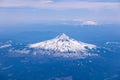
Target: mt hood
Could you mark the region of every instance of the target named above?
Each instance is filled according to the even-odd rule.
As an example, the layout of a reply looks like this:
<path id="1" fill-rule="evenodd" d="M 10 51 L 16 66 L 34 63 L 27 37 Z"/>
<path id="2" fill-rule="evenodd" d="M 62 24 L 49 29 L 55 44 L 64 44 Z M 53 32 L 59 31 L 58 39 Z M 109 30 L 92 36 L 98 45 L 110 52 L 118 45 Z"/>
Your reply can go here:
<path id="1" fill-rule="evenodd" d="M 31 44 L 30 43 L 29 48 L 31 48 L 35 49 L 35 53 L 43 55 L 50 55 L 56 57 L 76 57 L 80 58 L 90 56 L 97 55 L 95 54 L 90 53 L 90 50 L 92 50 L 96 48 L 96 45 L 84 43 L 85 42 L 80 42 L 69 37 L 65 34 L 64 33 L 62 34 L 57 36 L 57 37 L 50 40 L 48 40 L 41 42 L 33 44 Z"/>

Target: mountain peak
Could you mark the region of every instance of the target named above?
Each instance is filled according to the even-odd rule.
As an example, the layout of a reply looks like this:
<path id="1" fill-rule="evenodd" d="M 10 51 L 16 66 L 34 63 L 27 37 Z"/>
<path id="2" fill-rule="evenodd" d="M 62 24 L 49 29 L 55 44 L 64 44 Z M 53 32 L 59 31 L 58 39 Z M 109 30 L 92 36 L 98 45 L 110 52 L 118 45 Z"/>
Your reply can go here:
<path id="1" fill-rule="evenodd" d="M 60 40 L 69 40 L 70 39 L 69 36 L 65 35 L 67 34 L 61 33 L 63 34 L 58 35 L 56 38 Z"/>
<path id="2" fill-rule="evenodd" d="M 51 54 L 51 55 L 68 57 L 72 56 L 70 57 L 75 56 L 84 56 L 91 55 L 87 52 L 88 50 L 89 49 L 96 48 L 96 46 L 92 44 L 88 44 L 83 42 L 80 42 L 71 38 L 69 38 L 66 34 L 62 33 L 62 34 L 57 36 L 57 37 L 50 40 L 48 40 L 41 42 L 33 44 L 30 44 L 29 46 L 30 48 L 34 48 L 38 50 L 39 52 L 40 50 L 40 52 L 37 53 L 41 53 L 41 52 L 41 50 L 45 50 L 46 51 L 42 51 L 43 52 L 46 54 L 47 54 L 47 50 L 49 55 Z M 54 52 L 51 52 L 52 51 Z"/>

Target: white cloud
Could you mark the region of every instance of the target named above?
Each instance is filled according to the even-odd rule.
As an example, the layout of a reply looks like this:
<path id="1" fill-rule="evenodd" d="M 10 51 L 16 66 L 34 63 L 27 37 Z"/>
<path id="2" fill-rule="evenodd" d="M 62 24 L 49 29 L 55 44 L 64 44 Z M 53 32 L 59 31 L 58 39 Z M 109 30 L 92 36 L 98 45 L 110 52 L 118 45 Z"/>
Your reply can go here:
<path id="1" fill-rule="evenodd" d="M 27 54 L 31 51 L 29 50 L 24 49 L 22 50 L 9 50 L 10 52 L 22 54 Z"/>
<path id="2" fill-rule="evenodd" d="M 80 24 L 83 25 L 97 25 L 97 22 L 96 21 L 92 21 L 88 20 L 90 21 L 84 21 Z"/>
<path id="3" fill-rule="evenodd" d="M 5 48 L 12 46 L 11 44 L 3 44 L 5 45 L 1 45 L 0 48 L 0 49 Z"/>
<path id="4" fill-rule="evenodd" d="M 33 8 L 48 9 L 54 9 L 58 10 L 69 9 L 79 9 L 83 8 L 88 9 L 99 9 L 103 8 L 110 9 L 115 9 L 115 8 L 119 9 L 120 3 L 118 2 L 92 2 L 78 1 L 67 1 L 55 2 L 51 0 L 35 0 L 37 1 L 29 0 L 31 1 L 25 0 L 27 1 L 19 0 L 11 0 L 13 1 L 3 0 L 5 1 L 0 1 L 0 7 L 17 7 L 21 8 L 19 7 L 25 8 L 23 7 L 29 8 Z"/>
<path id="5" fill-rule="evenodd" d="M 62 24 L 67 25 L 98 25 L 98 22 L 94 20 L 83 20 L 79 18 L 74 18 L 76 19 L 70 19 L 66 20 L 68 19 L 63 19 L 61 20 Z"/>

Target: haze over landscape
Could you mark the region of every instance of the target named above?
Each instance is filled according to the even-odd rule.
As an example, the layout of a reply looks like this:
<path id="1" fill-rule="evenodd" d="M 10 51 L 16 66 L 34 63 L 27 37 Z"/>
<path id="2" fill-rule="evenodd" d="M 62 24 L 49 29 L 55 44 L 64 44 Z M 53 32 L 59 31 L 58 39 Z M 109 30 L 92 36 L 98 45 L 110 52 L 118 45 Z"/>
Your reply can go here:
<path id="1" fill-rule="evenodd" d="M 120 63 L 119 65 L 120 57 L 120 1 L 118 0 L 0 0 L 0 80 L 120 80 Z"/>

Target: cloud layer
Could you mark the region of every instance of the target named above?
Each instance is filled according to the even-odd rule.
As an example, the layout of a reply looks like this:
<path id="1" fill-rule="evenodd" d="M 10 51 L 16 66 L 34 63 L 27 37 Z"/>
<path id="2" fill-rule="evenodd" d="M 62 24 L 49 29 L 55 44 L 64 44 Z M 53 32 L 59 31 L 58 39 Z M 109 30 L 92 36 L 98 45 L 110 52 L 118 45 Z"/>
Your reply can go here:
<path id="1" fill-rule="evenodd" d="M 71 9 L 82 9 L 80 8 L 85 9 L 104 9 L 102 8 L 111 9 L 118 9 L 120 7 L 120 3 L 118 2 L 93 2 L 79 1 L 67 1 L 59 2 L 55 2 L 51 0 L 35 0 L 37 1 L 29 0 L 31 1 L 25 0 L 27 1 L 19 0 L 13 0 L 9 1 L 1 1 L 0 3 L 0 7 L 5 8 L 11 8 L 9 7 L 14 8 L 32 8 L 47 9 L 54 9 L 58 10 Z"/>
<path id="2" fill-rule="evenodd" d="M 79 19 L 83 21 L 88 21 L 87 23 L 94 24 L 96 23 L 90 22 L 90 21 L 94 21 L 100 23 L 120 23 L 120 10 L 119 12 L 120 6 L 120 2 L 116 0 L 81 0 L 46 0 L 1 0 L 0 3 L 0 22 L 1 24 L 12 23 L 23 23 L 29 22 L 27 23 L 35 22 L 39 22 L 62 21 L 60 20 L 65 19 L 73 21 L 73 19 Z"/>

